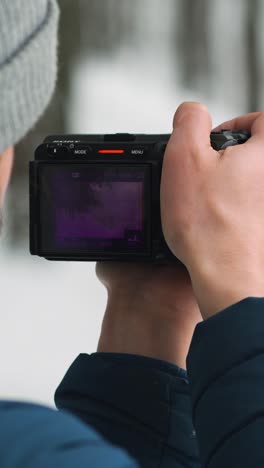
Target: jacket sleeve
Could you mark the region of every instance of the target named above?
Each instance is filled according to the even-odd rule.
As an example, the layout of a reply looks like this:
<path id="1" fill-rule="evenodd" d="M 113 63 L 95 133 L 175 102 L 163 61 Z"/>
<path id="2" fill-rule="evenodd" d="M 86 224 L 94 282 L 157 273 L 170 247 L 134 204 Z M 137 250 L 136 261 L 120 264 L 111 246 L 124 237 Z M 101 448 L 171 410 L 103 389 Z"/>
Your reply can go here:
<path id="1" fill-rule="evenodd" d="M 140 468 L 200 468 L 200 460 L 191 415 L 191 402 L 186 371 L 172 364 L 147 357 L 128 354 L 110 353 L 95 353 L 90 355 L 81 354 L 70 367 L 55 394 L 55 401 L 58 408 L 69 411 L 100 433 L 104 438 L 113 444 L 121 447 L 138 462 Z"/>
<path id="2" fill-rule="evenodd" d="M 85 468 L 89 467 L 104 468 L 139 468 L 136 462 L 131 459 L 123 450 L 108 443 L 91 428 L 84 425 L 76 418 L 65 412 L 59 412 L 42 406 L 24 403 L 0 401 L 0 464 L 1 468 Z"/>
<path id="3" fill-rule="evenodd" d="M 264 298 L 248 297 L 224 310 L 205 321 L 198 324 L 194 333 L 187 360 L 187 367 L 191 390 L 193 418 L 199 445 L 202 466 L 208 468 L 258 468 L 264 466 L 264 446 L 263 442 L 264 422 Z"/>

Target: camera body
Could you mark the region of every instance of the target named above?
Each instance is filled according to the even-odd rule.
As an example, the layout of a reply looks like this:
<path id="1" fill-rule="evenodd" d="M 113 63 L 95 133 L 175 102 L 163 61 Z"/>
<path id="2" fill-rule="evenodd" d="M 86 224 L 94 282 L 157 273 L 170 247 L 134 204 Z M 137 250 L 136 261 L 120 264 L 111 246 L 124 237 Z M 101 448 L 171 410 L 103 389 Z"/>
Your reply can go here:
<path id="1" fill-rule="evenodd" d="M 160 187 L 163 157 L 170 135 L 115 134 L 111 135 L 56 135 L 47 137 L 35 152 L 35 159 L 29 163 L 30 181 L 30 253 L 50 260 L 73 261 L 113 261 L 165 263 L 181 263 L 168 248 L 162 232 L 160 209 Z M 243 131 L 235 132 L 225 130 L 218 133 L 211 133 L 211 143 L 214 149 L 220 150 L 230 146 L 243 143 L 249 138 L 249 134 Z"/>

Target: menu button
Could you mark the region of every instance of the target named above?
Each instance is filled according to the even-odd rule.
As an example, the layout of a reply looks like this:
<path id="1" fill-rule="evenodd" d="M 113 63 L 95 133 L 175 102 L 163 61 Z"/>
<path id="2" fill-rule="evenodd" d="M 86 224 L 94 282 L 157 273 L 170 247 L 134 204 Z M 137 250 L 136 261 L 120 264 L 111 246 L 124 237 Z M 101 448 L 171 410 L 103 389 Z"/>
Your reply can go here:
<path id="1" fill-rule="evenodd" d="M 142 156 L 144 155 L 146 151 L 145 148 L 141 147 L 135 147 L 130 150 L 130 154 L 134 156 Z"/>

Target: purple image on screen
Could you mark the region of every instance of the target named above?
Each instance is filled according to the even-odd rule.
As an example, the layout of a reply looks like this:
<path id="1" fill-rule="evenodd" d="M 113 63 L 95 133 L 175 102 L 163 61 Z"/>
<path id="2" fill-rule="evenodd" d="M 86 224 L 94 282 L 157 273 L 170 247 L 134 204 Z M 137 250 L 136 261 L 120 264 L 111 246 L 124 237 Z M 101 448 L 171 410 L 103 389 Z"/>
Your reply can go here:
<path id="1" fill-rule="evenodd" d="M 79 245 L 85 239 L 87 244 L 89 239 L 93 240 L 98 239 L 98 247 L 111 246 L 111 240 L 123 240 L 130 246 L 135 246 L 139 247 L 143 240 L 144 220 L 144 174 L 139 172 L 133 173 L 118 171 L 111 178 L 111 172 L 106 170 L 98 175 L 98 170 L 95 174 L 94 180 L 91 180 L 91 174 L 87 177 L 80 173 L 66 172 L 53 179 L 54 195 L 56 199 L 55 222 L 55 242 L 57 246 L 64 247 L 68 245 Z M 97 245 L 93 243 L 93 248 Z"/>

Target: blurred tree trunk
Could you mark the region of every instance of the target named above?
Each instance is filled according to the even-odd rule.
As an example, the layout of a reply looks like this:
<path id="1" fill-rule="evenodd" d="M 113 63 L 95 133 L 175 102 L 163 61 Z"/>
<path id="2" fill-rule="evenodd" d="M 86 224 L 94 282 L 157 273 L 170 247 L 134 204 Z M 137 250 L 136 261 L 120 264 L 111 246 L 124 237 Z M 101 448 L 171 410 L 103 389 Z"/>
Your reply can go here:
<path id="1" fill-rule="evenodd" d="M 53 133 L 62 133 L 66 132 L 67 117 L 67 108 L 72 68 L 79 54 L 80 46 L 79 36 L 80 32 L 79 22 L 80 18 L 78 3 L 70 0 L 58 0 L 61 7 L 61 14 L 59 30 L 59 71 L 56 91 L 51 103 L 42 118 L 27 136 L 16 148 L 16 155 L 14 169 L 8 199 L 8 207 L 7 238 L 9 245 L 13 248 L 21 247 L 28 244 L 28 200 L 24 197 L 28 192 L 28 161 L 33 158 L 35 148 L 42 142 L 44 137 Z"/>
<path id="2" fill-rule="evenodd" d="M 210 61 L 210 40 L 209 33 L 210 9 L 211 5 L 209 0 L 179 0 L 175 5 L 175 39 L 178 44 L 178 54 L 180 57 L 180 62 L 176 64 L 180 69 L 183 86 L 204 91 L 207 88 L 210 81 L 211 70 Z"/>
<path id="3" fill-rule="evenodd" d="M 259 0 L 247 0 L 247 36 L 246 41 L 247 45 L 246 50 L 247 57 L 246 58 L 247 62 L 248 74 L 248 112 L 254 112 L 259 110 L 260 102 L 260 90 L 261 82 L 259 66 L 258 49 L 258 29 L 257 27 L 259 15 L 261 14 Z"/>
<path id="4" fill-rule="evenodd" d="M 120 45 L 124 45 L 131 36 L 138 4 L 138 2 L 129 0 L 88 0 L 79 0 L 81 15 L 80 21 L 82 50 L 98 56 L 103 52 L 103 56 L 113 51 Z"/>

